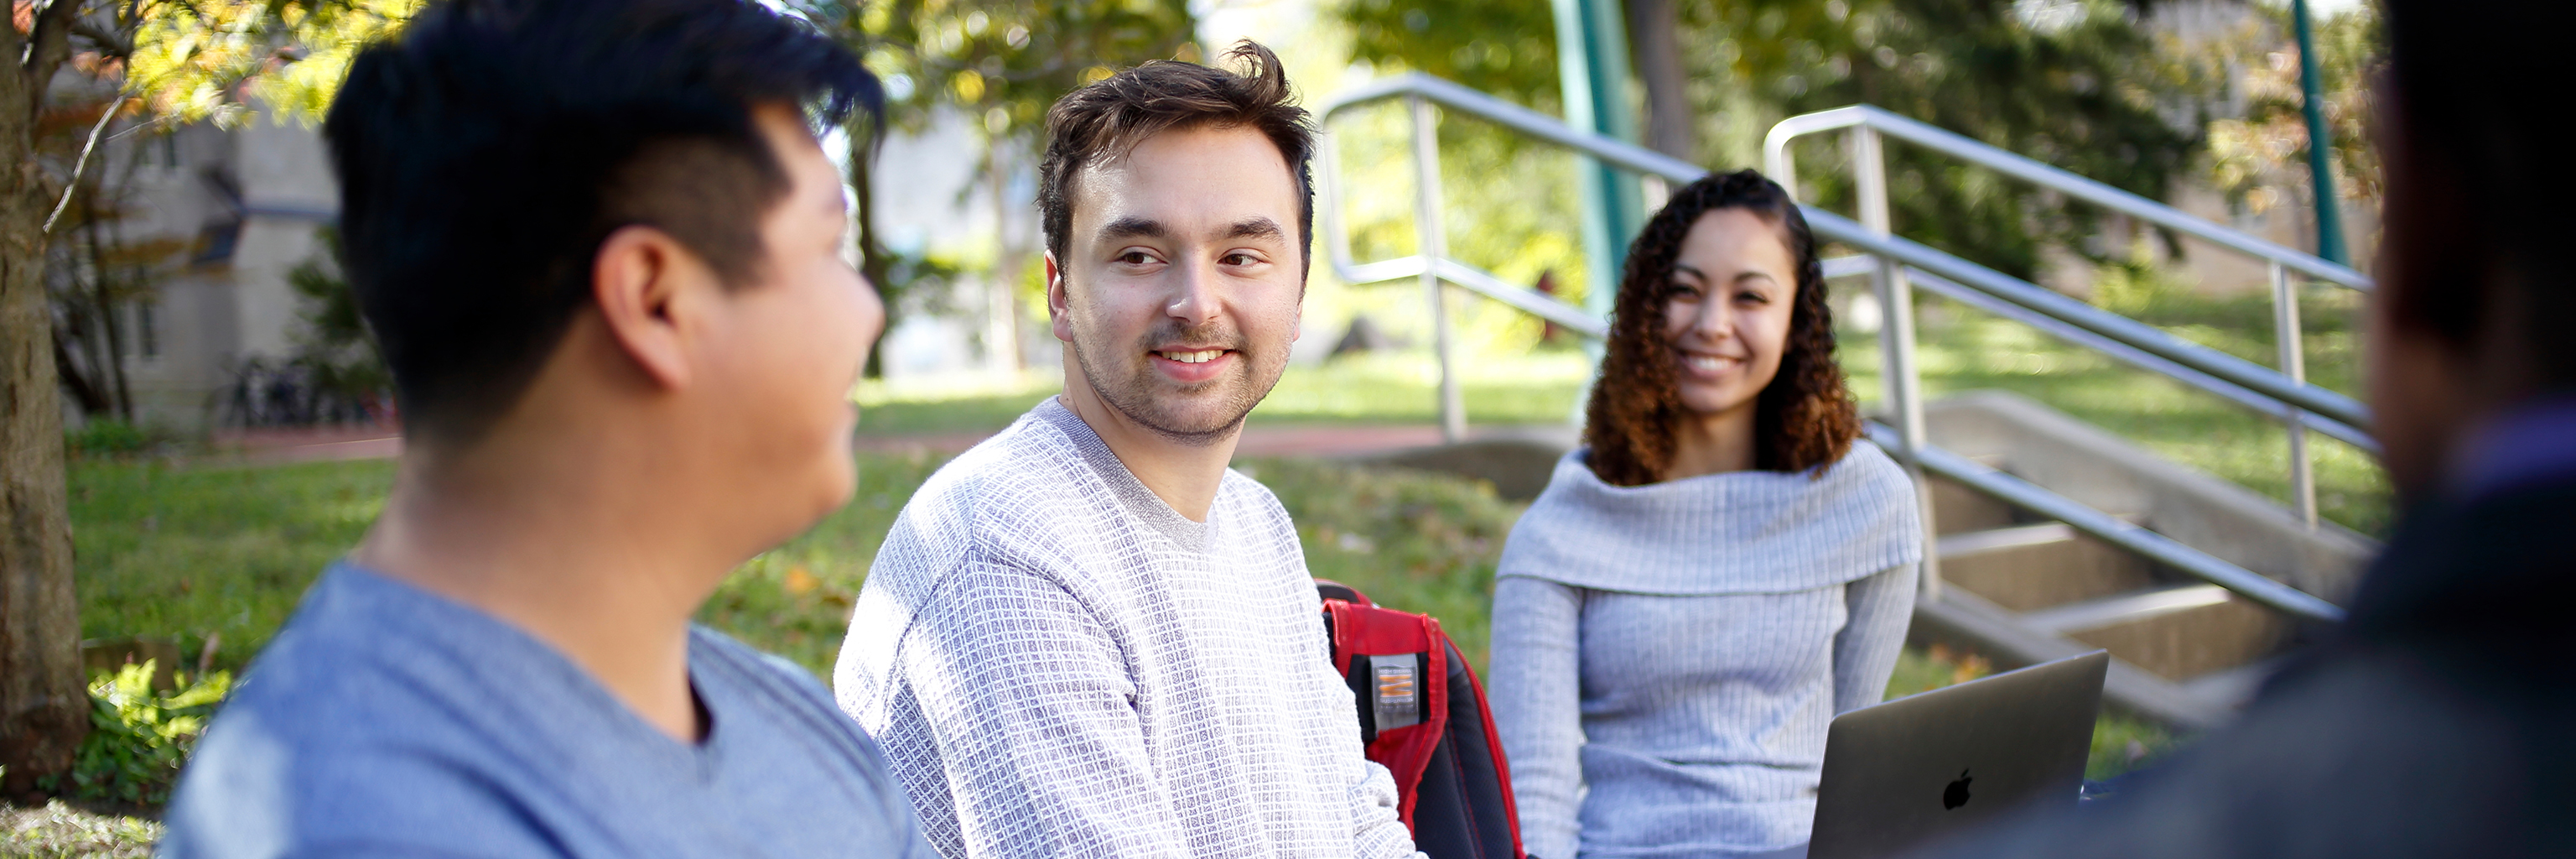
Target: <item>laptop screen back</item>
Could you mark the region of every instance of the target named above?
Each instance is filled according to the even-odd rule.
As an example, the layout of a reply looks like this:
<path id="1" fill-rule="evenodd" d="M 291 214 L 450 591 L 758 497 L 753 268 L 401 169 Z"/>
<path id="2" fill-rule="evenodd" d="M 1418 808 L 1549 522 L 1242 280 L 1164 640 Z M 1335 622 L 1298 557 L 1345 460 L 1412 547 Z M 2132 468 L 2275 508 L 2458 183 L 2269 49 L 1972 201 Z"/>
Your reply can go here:
<path id="1" fill-rule="evenodd" d="M 2097 651 L 1847 712 L 1831 723 L 1808 859 L 1875 859 L 1894 855 L 1937 836 L 2037 801 L 2072 805 L 2077 801 L 2109 661 L 2108 652 Z"/>

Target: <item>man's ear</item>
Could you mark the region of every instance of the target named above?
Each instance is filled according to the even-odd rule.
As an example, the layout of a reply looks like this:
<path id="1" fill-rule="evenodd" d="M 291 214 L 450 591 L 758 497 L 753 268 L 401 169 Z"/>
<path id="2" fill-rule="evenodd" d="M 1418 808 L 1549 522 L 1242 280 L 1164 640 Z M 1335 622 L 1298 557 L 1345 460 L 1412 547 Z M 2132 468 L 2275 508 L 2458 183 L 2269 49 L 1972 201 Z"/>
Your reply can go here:
<path id="1" fill-rule="evenodd" d="M 1069 303 L 1062 269 L 1054 252 L 1050 251 L 1044 254 L 1047 304 L 1054 335 L 1058 340 L 1068 343 L 1074 342 L 1069 315 Z"/>
<path id="2" fill-rule="evenodd" d="M 692 281 L 710 276 L 695 255 L 662 230 L 649 226 L 631 225 L 616 230 L 602 242 L 595 257 L 592 281 L 595 303 L 606 326 L 627 357 L 652 381 L 663 388 L 683 388 L 689 380 L 687 305 L 695 299 Z"/>

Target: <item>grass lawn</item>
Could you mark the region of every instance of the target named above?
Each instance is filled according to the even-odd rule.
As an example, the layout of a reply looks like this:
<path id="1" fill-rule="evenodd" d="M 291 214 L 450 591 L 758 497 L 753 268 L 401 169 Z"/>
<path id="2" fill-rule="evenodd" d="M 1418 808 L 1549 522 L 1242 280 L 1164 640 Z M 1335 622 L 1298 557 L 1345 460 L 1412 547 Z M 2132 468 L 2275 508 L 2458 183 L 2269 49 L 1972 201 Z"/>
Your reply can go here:
<path id="1" fill-rule="evenodd" d="M 215 667 L 238 670 L 267 641 L 324 564 L 355 542 L 379 511 L 393 474 L 390 462 L 351 462 L 259 467 L 188 465 L 160 459 L 75 461 L 70 483 L 84 636 L 167 638 L 192 655 L 217 636 Z M 1485 660 L 1491 577 L 1504 538 L 1523 506 L 1498 500 L 1485 486 L 1449 477 L 1276 458 L 1236 463 L 1276 491 L 1298 524 L 1312 572 L 1354 585 L 1387 605 L 1436 615 L 1480 668 Z M 2287 492 L 2286 436 L 2277 422 L 2018 325 L 1927 297 L 1921 312 L 1921 369 L 1928 394 L 1999 388 L 2023 393 L 2174 460 L 2282 500 Z M 920 454 L 863 456 L 853 503 L 788 544 L 748 562 L 707 603 L 700 620 L 827 675 L 867 565 L 901 505 L 943 459 Z M 1251 418 L 1257 425 L 1435 422 L 1435 367 L 1426 352 L 1374 354 L 1292 369 Z M 1470 420 L 1479 424 L 1553 423 L 1566 419 L 1587 373 L 1579 354 L 1557 351 L 1465 362 L 1460 371 Z M 982 433 L 1001 428 L 1056 388 L 1041 378 L 966 392 L 860 391 L 863 434 Z M 155 825 L 71 810 L 0 808 L 0 856 L 143 855 Z M 2271 364 L 2269 313 L 2260 297 L 2215 300 L 2151 291 L 2129 295 L 2121 311 L 2249 360 Z M 2370 457 L 2335 442 L 2314 438 L 2321 509 L 2326 518 L 2369 534 L 2384 534 L 2391 518 L 2385 476 Z M 2350 393 L 2357 377 L 2350 296 L 2317 291 L 2305 300 L 2310 374 L 2318 383 Z M 2165 753 L 2183 741 L 2158 726 L 2112 714 L 2098 723 L 2088 777 L 2107 778 Z M 1890 684 L 1891 697 L 1982 676 L 1990 667 L 1972 656 L 1908 651 Z M 1842 361 L 1864 401 L 1878 394 L 1878 356 L 1873 336 L 1845 331 Z"/>
<path id="2" fill-rule="evenodd" d="M 1396 352 L 1348 357 L 1321 364 L 1293 366 L 1247 420 L 1255 425 L 1338 424 L 1428 424 L 1437 422 L 1437 368 L 1427 353 Z M 993 431 L 1002 428 L 1038 402 L 1059 392 L 1061 379 L 1034 373 L 1019 384 L 1002 384 L 961 392 L 907 390 L 874 383 L 863 385 L 857 397 L 863 412 L 859 432 L 872 435 Z M 1562 423 L 1569 418 L 1589 368 L 1577 351 L 1552 351 L 1496 360 L 1476 360 L 1461 368 L 1463 398 L 1472 421 L 1487 424 Z"/>
<path id="3" fill-rule="evenodd" d="M 184 654 L 198 654 L 209 635 L 221 636 L 214 667 L 237 670 L 269 639 L 322 566 L 356 543 L 380 510 L 394 473 L 391 461 L 332 462 L 268 467 L 187 468 L 148 460 L 75 460 L 69 478 L 83 637 L 147 636 L 177 640 Z"/>
<path id="4" fill-rule="evenodd" d="M 353 544 L 376 514 L 393 472 L 388 462 L 342 462 L 263 467 L 176 467 L 165 461 L 82 460 L 73 465 L 72 488 L 84 635 L 168 637 L 193 654 L 211 633 L 221 635 L 216 667 L 238 669 L 265 643 L 324 564 Z M 1312 572 L 1356 586 L 1386 605 L 1434 614 L 1480 668 L 1484 664 L 1492 574 L 1505 536 L 1524 506 L 1499 500 L 1485 484 L 1437 475 L 1303 459 L 1239 461 L 1238 466 L 1272 487 L 1297 520 Z M 720 587 L 700 615 L 701 620 L 827 676 L 852 602 L 874 553 L 904 501 L 943 460 L 929 455 L 863 455 L 854 501 L 794 541 L 750 561 Z M 1896 695 L 1977 675 L 1980 667 L 1914 653 L 1890 687 Z M 2135 736 L 2142 728 L 2111 718 L 2104 735 Z M 2097 766 L 2119 762 L 2097 755 Z M 2157 749 L 2171 740 L 2155 734 Z"/>

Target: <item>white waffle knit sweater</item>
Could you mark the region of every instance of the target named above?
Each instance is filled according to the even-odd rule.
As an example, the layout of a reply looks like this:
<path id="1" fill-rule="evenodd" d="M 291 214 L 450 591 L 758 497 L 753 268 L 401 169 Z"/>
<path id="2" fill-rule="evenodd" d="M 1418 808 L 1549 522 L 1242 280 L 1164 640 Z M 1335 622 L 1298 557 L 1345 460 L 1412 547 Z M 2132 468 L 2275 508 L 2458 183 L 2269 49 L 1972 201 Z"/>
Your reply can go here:
<path id="1" fill-rule="evenodd" d="M 1330 667 L 1317 595 L 1291 522 L 1272 493 L 1230 469 L 1204 524 L 1183 518 L 1140 483 L 1080 418 L 1051 398 L 1001 433 L 941 468 L 906 505 L 875 560 L 835 670 L 838 702 L 877 739 L 918 810 L 930 841 L 946 857 L 1413 857 L 1387 770 L 1364 759 L 1352 694 Z"/>

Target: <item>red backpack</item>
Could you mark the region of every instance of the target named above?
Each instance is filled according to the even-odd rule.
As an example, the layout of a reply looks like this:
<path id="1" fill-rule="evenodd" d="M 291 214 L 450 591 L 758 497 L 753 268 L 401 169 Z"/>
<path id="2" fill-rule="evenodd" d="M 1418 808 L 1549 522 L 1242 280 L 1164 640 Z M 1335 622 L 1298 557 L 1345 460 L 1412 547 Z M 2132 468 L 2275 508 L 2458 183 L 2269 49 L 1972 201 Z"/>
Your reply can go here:
<path id="1" fill-rule="evenodd" d="M 1416 848 L 1434 859 L 1523 859 L 1507 762 L 1497 741 L 1480 682 L 1437 621 L 1427 616 L 1380 608 L 1352 587 L 1318 579 L 1334 666 L 1353 690 L 1367 757 L 1392 771 L 1399 793 L 1401 818 L 1412 833 Z"/>

